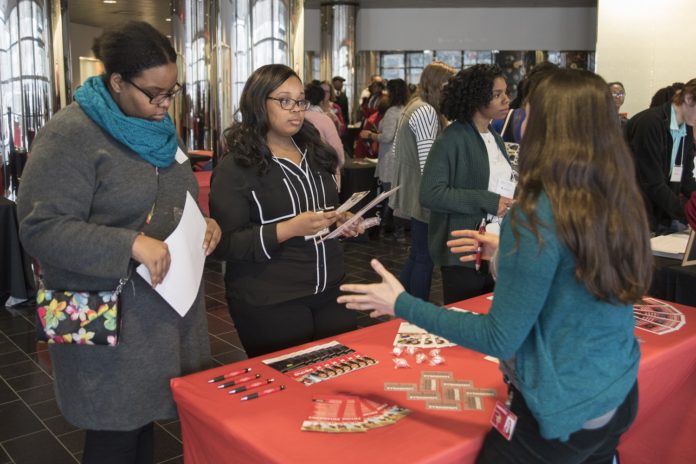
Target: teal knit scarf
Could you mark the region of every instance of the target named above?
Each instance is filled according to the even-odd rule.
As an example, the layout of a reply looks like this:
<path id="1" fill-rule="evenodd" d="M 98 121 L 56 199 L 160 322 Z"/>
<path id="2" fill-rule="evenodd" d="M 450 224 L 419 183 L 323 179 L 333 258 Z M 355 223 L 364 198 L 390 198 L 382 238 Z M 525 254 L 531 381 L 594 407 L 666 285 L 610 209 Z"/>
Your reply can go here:
<path id="1" fill-rule="evenodd" d="M 117 105 L 108 91 L 103 80 L 103 76 L 96 76 L 88 78 L 76 92 L 74 97 L 84 112 L 98 125 L 116 139 L 128 147 L 154 166 L 162 168 L 170 166 L 175 158 L 177 147 L 177 140 L 175 127 L 170 117 L 166 115 L 165 119 L 157 122 L 135 117 L 126 116 Z"/>

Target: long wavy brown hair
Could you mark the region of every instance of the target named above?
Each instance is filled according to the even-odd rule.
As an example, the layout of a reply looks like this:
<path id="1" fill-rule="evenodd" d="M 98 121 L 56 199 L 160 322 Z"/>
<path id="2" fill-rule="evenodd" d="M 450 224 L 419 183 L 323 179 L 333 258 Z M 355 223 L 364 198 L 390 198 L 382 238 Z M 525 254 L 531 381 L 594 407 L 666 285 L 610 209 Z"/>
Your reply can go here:
<path id="1" fill-rule="evenodd" d="M 558 70 L 545 77 L 530 93 L 526 127 L 520 149 L 520 175 L 518 200 L 511 212 L 511 225 L 514 236 L 519 240 L 519 227 L 527 227 L 544 246 L 538 229 L 541 224 L 536 212 L 538 197 L 544 191 L 550 200 L 557 233 L 576 258 L 576 278 L 598 299 L 612 303 L 633 303 L 644 295 L 650 283 L 653 262 L 650 249 L 648 223 L 637 184 L 633 158 L 623 138 L 607 84 L 602 78 L 588 71 Z M 524 221 L 520 212 L 527 216 Z"/>

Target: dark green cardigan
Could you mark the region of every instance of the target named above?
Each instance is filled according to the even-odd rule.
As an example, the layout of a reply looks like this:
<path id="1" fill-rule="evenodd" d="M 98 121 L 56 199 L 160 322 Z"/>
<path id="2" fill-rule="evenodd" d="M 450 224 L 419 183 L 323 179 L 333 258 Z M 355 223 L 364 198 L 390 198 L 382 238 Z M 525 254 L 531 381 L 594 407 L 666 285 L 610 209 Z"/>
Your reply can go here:
<path id="1" fill-rule="evenodd" d="M 436 140 L 431 150 L 425 165 L 420 187 L 420 204 L 431 211 L 429 223 L 429 251 L 434 263 L 440 266 L 458 265 L 474 267 L 472 263 L 462 263 L 458 260 L 459 256 L 451 253 L 446 245 L 446 241 L 451 238 L 450 233 L 455 230 L 476 228 L 484 216 L 497 213 L 500 198 L 499 194 L 488 191 L 488 185 L 490 173 L 488 155 L 485 143 L 473 123 L 455 121 L 446 128 Z M 502 138 L 489 127 L 503 155 L 509 160 Z"/>

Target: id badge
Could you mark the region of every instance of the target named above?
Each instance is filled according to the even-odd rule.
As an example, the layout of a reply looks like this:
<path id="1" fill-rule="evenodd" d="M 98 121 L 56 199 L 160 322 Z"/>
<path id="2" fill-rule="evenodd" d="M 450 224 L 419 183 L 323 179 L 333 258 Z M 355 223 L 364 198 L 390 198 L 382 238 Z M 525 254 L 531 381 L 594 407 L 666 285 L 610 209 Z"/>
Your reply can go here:
<path id="1" fill-rule="evenodd" d="M 177 150 L 175 156 L 175 160 L 180 164 L 182 164 L 189 161 L 189 159 L 187 155 L 182 151 L 180 147 L 177 147 Z"/>
<path id="2" fill-rule="evenodd" d="M 491 419 L 491 424 L 506 440 L 510 441 L 513 435 L 517 420 L 517 416 L 513 413 L 504 405 L 498 401 L 495 406 Z"/>
<path id="3" fill-rule="evenodd" d="M 508 180 L 499 179 L 497 183 L 496 189 L 496 193 L 504 197 L 509 198 L 513 198 L 517 184 L 516 182 Z"/>
<path id="4" fill-rule="evenodd" d="M 680 182 L 681 180 L 683 170 L 683 166 L 681 165 L 675 165 L 673 168 L 670 180 L 670 182 Z"/>

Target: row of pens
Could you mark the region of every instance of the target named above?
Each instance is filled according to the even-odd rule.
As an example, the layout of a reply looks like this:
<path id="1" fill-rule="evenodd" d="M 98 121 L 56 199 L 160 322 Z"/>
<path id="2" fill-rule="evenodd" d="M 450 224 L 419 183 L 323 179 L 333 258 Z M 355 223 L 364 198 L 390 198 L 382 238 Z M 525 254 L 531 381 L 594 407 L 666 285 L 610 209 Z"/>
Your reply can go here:
<path id="1" fill-rule="evenodd" d="M 212 383 L 225 382 L 216 386 L 219 389 L 224 389 L 232 387 L 227 393 L 232 395 L 250 391 L 261 387 L 268 386 L 270 387 L 249 393 L 241 397 L 241 401 L 246 401 L 254 399 L 284 390 L 286 385 L 274 386 L 269 386 L 276 381 L 272 378 L 261 380 L 261 374 L 254 374 L 244 375 L 250 373 L 252 368 L 245 368 L 239 370 L 227 373 L 208 380 L 208 383 Z"/>

